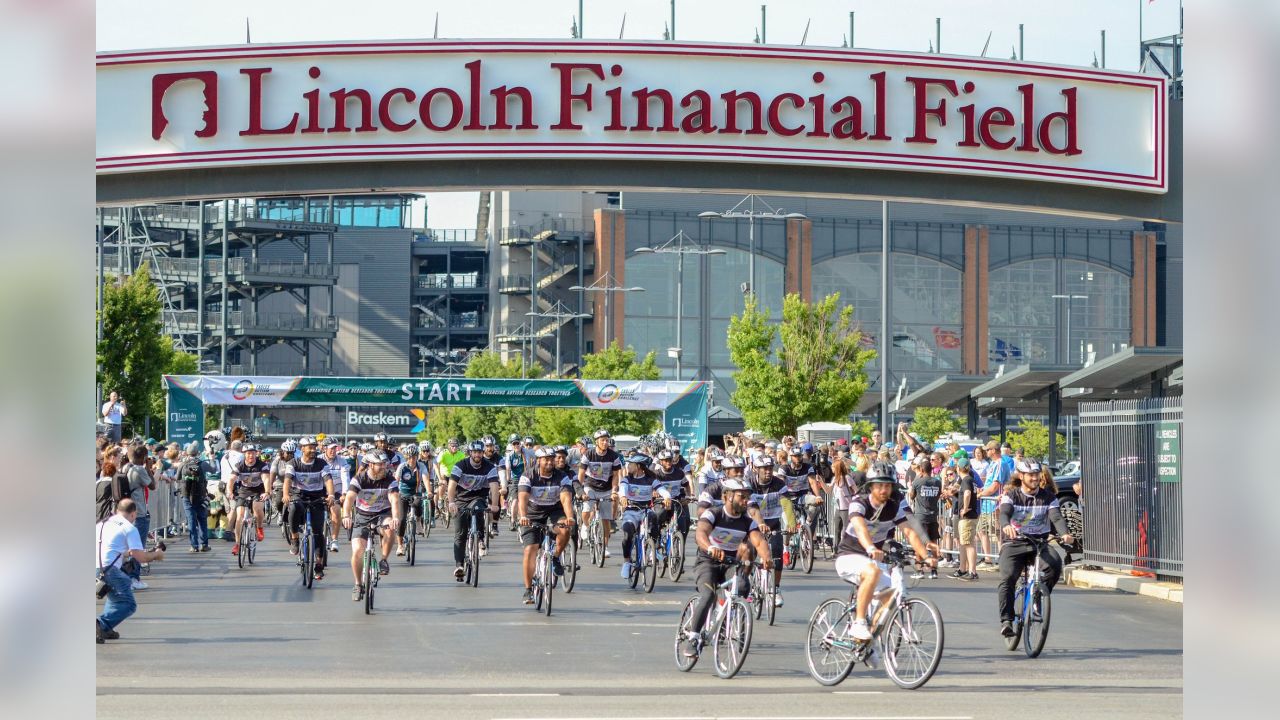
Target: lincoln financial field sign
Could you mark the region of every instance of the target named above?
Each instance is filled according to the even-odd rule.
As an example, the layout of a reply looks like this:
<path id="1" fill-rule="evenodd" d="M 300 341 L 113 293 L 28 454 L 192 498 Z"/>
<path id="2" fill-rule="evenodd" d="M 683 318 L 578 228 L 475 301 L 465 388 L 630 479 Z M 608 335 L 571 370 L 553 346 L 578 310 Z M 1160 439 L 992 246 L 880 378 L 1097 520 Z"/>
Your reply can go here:
<path id="1" fill-rule="evenodd" d="M 646 42 L 417 41 L 272 45 L 101 53 L 97 60 L 97 166 L 100 173 L 292 163 L 404 159 L 549 158 L 707 160 L 902 170 L 1021 178 L 1159 193 L 1167 190 L 1166 90 L 1164 79 L 1120 72 L 935 55 L 793 47 Z"/>

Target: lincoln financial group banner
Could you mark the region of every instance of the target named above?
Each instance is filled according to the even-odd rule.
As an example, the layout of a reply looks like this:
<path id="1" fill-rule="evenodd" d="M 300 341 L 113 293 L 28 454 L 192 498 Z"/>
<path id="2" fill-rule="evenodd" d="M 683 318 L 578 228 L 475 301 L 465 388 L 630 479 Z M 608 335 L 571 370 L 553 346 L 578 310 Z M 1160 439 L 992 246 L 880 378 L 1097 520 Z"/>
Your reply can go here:
<path id="1" fill-rule="evenodd" d="M 97 168 L 99 173 L 299 163 L 411 159 L 547 158 L 706 161 L 808 165 L 996 176 L 1162 193 L 1168 191 L 1165 78 L 1124 72 L 982 58 L 827 48 L 672 42 L 476 40 L 319 43 L 108 52 L 97 54 Z"/>
<path id="2" fill-rule="evenodd" d="M 197 417 L 203 418 L 203 405 L 240 405 L 247 406 L 302 405 L 356 406 L 360 405 L 477 407 L 484 406 L 578 408 L 663 411 L 666 429 L 694 448 L 705 446 L 710 383 L 649 381 L 476 379 L 472 378 L 361 378 L 194 376 L 164 376 L 168 390 L 171 425 L 177 412 L 188 414 L 195 407 Z"/>

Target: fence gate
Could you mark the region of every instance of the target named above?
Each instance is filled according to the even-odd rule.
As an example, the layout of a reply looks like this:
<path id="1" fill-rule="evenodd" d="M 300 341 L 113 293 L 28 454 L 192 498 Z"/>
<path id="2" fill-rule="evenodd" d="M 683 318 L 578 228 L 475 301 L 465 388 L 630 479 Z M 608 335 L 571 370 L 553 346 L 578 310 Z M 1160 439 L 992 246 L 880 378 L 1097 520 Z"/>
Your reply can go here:
<path id="1" fill-rule="evenodd" d="M 1080 403 L 1083 509 L 1086 533 L 1084 554 L 1086 561 L 1143 575 L 1183 576 L 1183 515 L 1181 474 L 1183 418 L 1182 397 Z"/>

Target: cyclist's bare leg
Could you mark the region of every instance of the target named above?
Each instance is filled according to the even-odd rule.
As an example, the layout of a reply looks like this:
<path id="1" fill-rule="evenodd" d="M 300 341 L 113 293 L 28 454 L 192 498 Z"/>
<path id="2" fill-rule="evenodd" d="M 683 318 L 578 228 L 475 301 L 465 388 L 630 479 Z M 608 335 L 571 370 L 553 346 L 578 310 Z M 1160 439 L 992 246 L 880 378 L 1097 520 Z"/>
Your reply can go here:
<path id="1" fill-rule="evenodd" d="M 363 556 L 364 548 L 366 541 L 357 535 L 353 535 L 351 543 L 351 567 L 355 584 L 362 585 Z"/>
<path id="2" fill-rule="evenodd" d="M 866 620 L 868 608 L 876 589 L 881 572 L 879 567 L 872 562 L 863 569 L 858 587 L 855 616 L 857 620 Z"/>
<path id="3" fill-rule="evenodd" d="M 523 547 L 522 565 L 524 586 L 527 589 L 531 588 L 536 560 L 536 556 L 540 549 L 541 545 L 527 545 Z"/>

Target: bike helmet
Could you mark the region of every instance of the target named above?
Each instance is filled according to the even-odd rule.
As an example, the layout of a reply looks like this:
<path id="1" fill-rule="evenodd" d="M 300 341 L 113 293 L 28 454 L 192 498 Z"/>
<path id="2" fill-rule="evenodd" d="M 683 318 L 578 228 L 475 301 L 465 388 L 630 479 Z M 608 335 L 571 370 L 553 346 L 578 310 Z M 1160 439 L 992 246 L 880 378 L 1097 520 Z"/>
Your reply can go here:
<path id="1" fill-rule="evenodd" d="M 665 443 L 665 447 L 669 450 L 679 452 L 681 449 L 681 443 L 677 438 L 673 437 L 669 437 Z"/>
<path id="2" fill-rule="evenodd" d="M 734 456 L 725 456 L 722 461 L 722 467 L 725 469 L 741 469 L 745 466 L 742 458 Z"/>
<path id="3" fill-rule="evenodd" d="M 316 438 L 309 436 L 302 436 L 298 441 L 299 447 L 312 446 L 317 445 Z"/>
<path id="4" fill-rule="evenodd" d="M 424 441 L 418 445 L 418 450 L 419 454 L 424 455 L 430 455 L 434 453 L 434 449 L 430 442 Z"/>
<path id="5" fill-rule="evenodd" d="M 416 445 L 412 444 L 407 444 L 398 449 L 402 456 L 407 457 L 416 457 L 418 454 L 418 449 Z"/>
<path id="6" fill-rule="evenodd" d="M 741 491 L 748 491 L 750 490 L 741 479 L 735 478 L 726 478 L 720 482 L 722 492 Z"/>
<path id="7" fill-rule="evenodd" d="M 792 446 L 787 453 L 789 457 L 802 457 L 805 451 L 804 451 L 798 446 Z"/>
<path id="8" fill-rule="evenodd" d="M 533 436 L 524 436 L 522 441 L 524 444 L 531 445 L 535 444 L 537 442 Z"/>
<path id="9" fill-rule="evenodd" d="M 602 428 L 595 431 L 592 436 L 593 439 L 598 439 L 602 437 L 609 438 L 611 436 L 608 430 Z"/>
<path id="10" fill-rule="evenodd" d="M 649 456 L 639 453 L 635 453 L 626 458 L 626 462 L 636 464 L 646 468 L 651 464 L 652 460 Z"/>
<path id="11" fill-rule="evenodd" d="M 568 455 L 568 448 L 563 445 L 557 445 L 554 449 L 555 454 L 560 455 Z"/>
<path id="12" fill-rule="evenodd" d="M 380 450 L 375 449 L 365 454 L 364 459 L 365 464 L 385 464 L 387 461 L 387 457 L 385 453 Z"/>
<path id="13" fill-rule="evenodd" d="M 375 450 L 375 446 L 371 443 L 366 443 L 360 444 L 360 451 L 363 453 L 368 453 Z"/>
<path id="14" fill-rule="evenodd" d="M 285 453 L 296 453 L 298 450 L 298 444 L 290 439 L 283 442 L 280 447 L 280 452 Z"/>
<path id="15" fill-rule="evenodd" d="M 509 444 L 515 443 L 519 443 L 521 438 L 517 433 L 513 433 L 509 435 L 507 440 Z"/>
<path id="16" fill-rule="evenodd" d="M 555 453 L 555 450 L 547 446 L 543 446 L 536 449 L 534 454 L 536 458 L 554 457 Z"/>
<path id="17" fill-rule="evenodd" d="M 774 461 L 770 454 L 762 453 L 753 458 L 753 466 L 759 468 L 773 467 Z"/>
<path id="18" fill-rule="evenodd" d="M 331 447 L 341 448 L 342 446 L 340 442 L 333 438 L 329 438 L 324 444 L 324 448 L 327 449 Z"/>
<path id="19" fill-rule="evenodd" d="M 469 443 L 467 448 L 468 452 L 479 452 L 483 453 L 484 449 L 484 444 L 480 441 L 473 441 Z"/>
<path id="20" fill-rule="evenodd" d="M 655 458 L 660 461 L 665 460 L 674 460 L 674 454 L 669 450 L 664 449 L 658 452 Z"/>
<path id="21" fill-rule="evenodd" d="M 1032 474 L 1038 474 L 1041 470 L 1041 465 L 1035 458 L 1024 458 L 1017 462 L 1015 466 L 1017 471 L 1021 473 Z"/>
<path id="22" fill-rule="evenodd" d="M 482 438 L 483 445 L 488 446 L 496 446 L 496 439 L 491 435 L 487 435 Z"/>
<path id="23" fill-rule="evenodd" d="M 882 462 L 876 462 L 871 465 L 866 474 L 866 482 L 869 484 L 875 482 L 895 483 L 896 479 L 893 469 L 888 463 Z"/>
<path id="24" fill-rule="evenodd" d="M 381 442 L 389 442 L 389 436 L 384 432 L 379 432 L 374 435 L 373 439 L 374 443 Z"/>
<path id="25" fill-rule="evenodd" d="M 248 453 L 249 452 L 259 452 L 260 448 L 255 444 L 251 443 L 247 443 L 242 446 L 242 452 Z"/>

